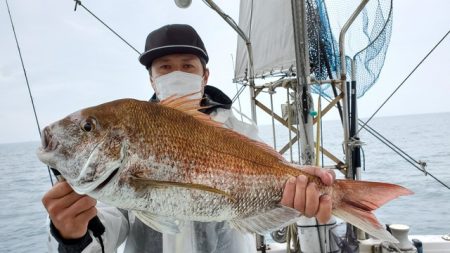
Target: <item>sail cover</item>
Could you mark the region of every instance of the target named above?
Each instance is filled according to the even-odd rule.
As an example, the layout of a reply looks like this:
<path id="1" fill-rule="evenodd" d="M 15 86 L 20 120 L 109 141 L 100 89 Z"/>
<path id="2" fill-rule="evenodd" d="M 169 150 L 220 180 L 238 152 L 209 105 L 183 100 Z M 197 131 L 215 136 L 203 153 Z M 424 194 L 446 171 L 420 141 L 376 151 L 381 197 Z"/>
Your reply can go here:
<path id="1" fill-rule="evenodd" d="M 240 0 L 239 26 L 251 41 L 253 54 L 254 78 L 263 78 L 283 73 L 290 73 L 295 72 L 295 54 L 291 0 Z M 347 33 L 345 43 L 345 50 L 347 57 L 347 76 L 351 76 L 350 58 L 355 62 L 356 69 L 357 97 L 363 96 L 377 80 L 382 68 L 389 43 L 392 27 L 392 0 L 374 0 L 369 2 L 353 23 Z M 344 24 L 362 0 L 305 0 L 306 18 L 310 68 L 311 74 L 319 80 L 340 78 L 340 71 L 338 36 Z M 238 36 L 236 59 L 235 82 L 242 82 L 248 79 L 248 53 L 246 45 L 243 39 Z M 327 85 L 313 85 L 313 92 L 332 96 L 332 93 Z"/>
<path id="2" fill-rule="evenodd" d="M 290 0 L 242 0 L 240 3 L 239 26 L 246 34 L 252 43 L 255 77 L 262 77 L 271 73 L 277 73 L 286 71 L 295 66 L 294 38 L 292 20 Z M 248 65 L 248 54 L 244 39 L 238 38 L 238 42 L 236 58 L 235 80 L 241 80 L 245 78 Z"/>

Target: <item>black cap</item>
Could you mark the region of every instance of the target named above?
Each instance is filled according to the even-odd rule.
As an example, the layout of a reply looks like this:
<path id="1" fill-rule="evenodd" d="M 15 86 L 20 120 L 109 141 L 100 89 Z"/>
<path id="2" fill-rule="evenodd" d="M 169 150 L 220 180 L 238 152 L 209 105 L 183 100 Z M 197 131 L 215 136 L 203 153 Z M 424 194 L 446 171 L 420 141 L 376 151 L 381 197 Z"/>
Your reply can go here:
<path id="1" fill-rule="evenodd" d="M 162 27 L 150 33 L 147 37 L 145 47 L 145 52 L 140 55 L 139 59 L 140 63 L 149 68 L 151 65 L 154 59 L 170 54 L 181 53 L 187 53 L 196 55 L 207 63 L 209 59 L 203 43 L 200 37 L 197 33 L 191 26 L 183 24 L 170 24 Z"/>

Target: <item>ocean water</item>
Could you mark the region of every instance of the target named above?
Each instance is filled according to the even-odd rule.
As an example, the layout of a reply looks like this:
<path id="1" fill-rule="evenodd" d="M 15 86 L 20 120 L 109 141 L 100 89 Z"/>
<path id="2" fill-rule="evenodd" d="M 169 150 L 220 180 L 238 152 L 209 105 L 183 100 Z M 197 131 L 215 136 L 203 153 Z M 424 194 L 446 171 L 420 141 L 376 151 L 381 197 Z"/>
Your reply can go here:
<path id="1" fill-rule="evenodd" d="M 0 239 L 0 252 L 46 252 L 47 233 L 46 212 L 41 203 L 41 198 L 51 186 L 47 168 L 37 159 L 35 152 L 40 144 L 36 141 L 27 143 L 0 144 L 0 168 L 1 172 L 0 183 Z M 389 149 L 372 136 L 363 131 L 360 138 L 363 142 L 365 170 L 362 175 L 363 179 L 395 183 L 400 184 L 414 191 L 414 195 L 395 200 L 379 209 L 376 214 L 382 223 L 400 223 L 410 225 L 412 234 L 445 234 L 450 233 L 450 190 L 444 187 L 429 177 L 420 172 Z M 418 160 L 426 161 L 428 165 L 427 170 L 450 186 L 450 113 L 376 118 L 369 125 L 375 129 L 414 158 Z M 323 121 L 323 146 L 342 160 L 342 132 L 338 121 Z M 259 134 L 267 143 L 272 143 L 272 130 L 270 126 L 261 126 Z M 279 126 L 277 130 L 278 141 L 277 146 L 285 145 L 283 140 L 287 140 L 289 133 Z M 297 150 L 293 150 L 293 160 L 299 160 L 295 156 Z M 325 159 L 323 164 L 330 165 L 330 161 Z M 290 160 L 289 151 L 286 157 Z"/>
<path id="2" fill-rule="evenodd" d="M 396 223 L 405 224 L 411 227 L 410 234 L 450 234 L 450 190 L 414 167 L 376 138 L 362 129 L 360 133 L 360 138 L 363 143 L 363 167 L 362 180 L 387 182 L 401 185 L 413 191 L 415 195 L 405 196 L 390 202 L 374 212 L 382 224 L 392 224 Z M 423 161 L 427 163 L 426 170 L 450 187 L 450 113 L 415 115 L 375 118 L 368 125 L 417 161 Z M 340 121 L 323 121 L 322 126 L 322 146 L 342 161 L 344 156 L 342 146 L 343 133 Z M 288 142 L 288 131 L 283 127 L 278 127 L 275 134 L 285 141 L 277 140 L 278 150 Z M 272 126 L 261 126 L 260 135 L 267 143 L 273 143 Z M 292 160 L 298 161 L 298 148 L 294 144 Z M 330 160 L 325 158 L 320 164 L 329 165 L 334 165 Z M 288 159 L 292 159 L 289 151 L 284 156 Z M 337 178 L 343 178 L 341 174 L 337 171 Z"/>

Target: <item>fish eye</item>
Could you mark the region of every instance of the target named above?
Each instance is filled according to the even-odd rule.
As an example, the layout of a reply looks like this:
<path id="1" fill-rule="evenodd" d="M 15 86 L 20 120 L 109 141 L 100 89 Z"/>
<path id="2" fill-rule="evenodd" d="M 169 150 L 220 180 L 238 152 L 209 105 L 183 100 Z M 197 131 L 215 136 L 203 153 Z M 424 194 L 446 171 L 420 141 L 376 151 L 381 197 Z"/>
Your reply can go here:
<path id="1" fill-rule="evenodd" d="M 85 132 L 90 132 L 94 130 L 95 130 L 96 124 L 96 120 L 94 118 L 90 117 L 88 118 L 80 124 L 81 129 Z"/>

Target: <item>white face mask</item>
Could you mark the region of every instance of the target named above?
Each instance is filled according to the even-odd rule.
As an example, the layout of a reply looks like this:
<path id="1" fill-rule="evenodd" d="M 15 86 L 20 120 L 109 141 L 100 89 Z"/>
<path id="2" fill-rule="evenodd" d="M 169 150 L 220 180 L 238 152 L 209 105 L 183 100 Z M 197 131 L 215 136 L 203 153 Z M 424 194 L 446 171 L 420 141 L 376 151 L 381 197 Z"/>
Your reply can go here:
<path id="1" fill-rule="evenodd" d="M 174 95 L 178 97 L 189 94 L 197 92 L 197 93 L 189 97 L 193 99 L 198 99 L 202 97 L 202 83 L 203 79 L 200 75 L 188 73 L 180 71 L 173 71 L 173 72 L 160 76 L 154 79 L 154 81 L 157 97 L 162 100 Z"/>

